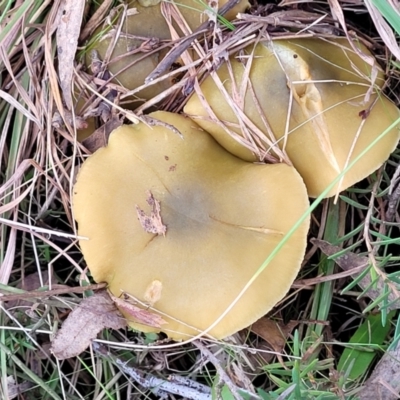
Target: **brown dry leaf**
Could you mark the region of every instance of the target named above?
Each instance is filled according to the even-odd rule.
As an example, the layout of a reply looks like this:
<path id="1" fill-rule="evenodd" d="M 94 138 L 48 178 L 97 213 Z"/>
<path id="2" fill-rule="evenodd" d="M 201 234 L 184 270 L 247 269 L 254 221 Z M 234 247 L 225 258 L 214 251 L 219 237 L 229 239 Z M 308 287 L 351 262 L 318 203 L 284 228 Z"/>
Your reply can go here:
<path id="1" fill-rule="evenodd" d="M 370 263 L 368 256 L 361 256 L 352 252 L 348 252 L 338 257 L 334 258 L 334 260 L 339 267 L 346 271 L 350 271 L 359 267 L 365 266 L 366 269 Z M 377 299 L 378 297 L 382 295 L 384 288 L 384 283 L 382 279 L 377 280 L 376 285 L 371 285 L 371 276 L 368 274 L 358 282 L 358 286 L 363 290 L 369 288 L 365 294 L 367 296 L 373 300 Z M 328 256 L 332 256 L 344 250 L 340 247 L 334 246 L 325 241 L 317 239 L 311 239 L 311 242 L 320 248 L 323 253 Z M 400 295 L 396 290 L 392 289 L 388 297 L 389 305 L 386 309 L 389 311 L 400 308 Z M 359 275 L 359 269 L 351 275 L 355 280 Z"/>
<path id="2" fill-rule="evenodd" d="M 152 209 L 150 215 L 147 215 L 137 204 L 136 207 L 137 215 L 140 223 L 143 228 L 146 232 L 165 236 L 166 230 L 167 232 L 167 227 L 162 223 L 161 213 L 160 202 L 153 197 L 152 193 L 148 190 L 148 196 L 146 200 L 149 205 Z"/>
<path id="3" fill-rule="evenodd" d="M 288 336 L 294 328 L 298 325 L 299 321 L 291 321 L 286 325 L 269 319 L 264 317 L 254 323 L 251 327 L 251 331 L 256 334 L 269 343 L 273 350 L 279 353 L 283 350 Z"/>
<path id="4" fill-rule="evenodd" d="M 58 63 L 59 77 L 60 84 L 65 102 L 68 109 L 71 110 L 73 105 L 72 96 L 72 81 L 74 66 L 74 61 L 80 33 L 84 10 L 85 4 L 85 0 L 65 0 L 60 8 L 61 18 L 60 18 L 56 36 L 57 42 Z"/>
<path id="5" fill-rule="evenodd" d="M 369 379 L 365 383 L 365 385 L 361 391 L 357 394 L 360 399 L 367 400 L 374 400 L 378 399 L 385 400 L 395 400 L 399 398 L 400 384 L 400 365 L 399 361 L 400 357 L 400 346 L 398 345 L 395 349 L 387 351 L 377 365 Z"/>
<path id="6" fill-rule="evenodd" d="M 15 398 L 22 398 L 23 396 L 22 392 L 23 393 L 31 389 L 34 385 L 32 382 L 23 381 L 22 383 L 17 383 L 14 378 L 13 376 L 7 376 L 6 381 L 5 379 L 7 386 L 8 400 L 11 400 Z"/>
<path id="7" fill-rule="evenodd" d="M 94 153 L 98 149 L 105 146 L 108 142 L 108 139 L 112 131 L 113 131 L 117 128 L 122 125 L 122 121 L 121 117 L 117 116 L 113 116 L 111 120 L 107 121 L 104 125 L 94 131 L 89 137 L 85 139 L 82 143 L 87 149 Z"/>
<path id="8" fill-rule="evenodd" d="M 115 302 L 116 306 L 122 310 L 130 316 L 137 322 L 141 324 L 146 325 L 153 327 L 158 328 L 167 323 L 161 316 L 150 311 L 138 307 L 131 303 L 129 300 L 123 299 L 110 295 L 113 301 Z"/>
<path id="9" fill-rule="evenodd" d="M 120 314 L 115 305 L 106 291 L 99 291 L 94 295 L 83 300 L 71 313 L 63 323 L 62 327 L 57 333 L 52 343 L 51 350 L 58 359 L 65 359 L 77 356 L 86 349 L 101 330 L 105 328 L 120 329 L 126 327 L 126 319 Z"/>

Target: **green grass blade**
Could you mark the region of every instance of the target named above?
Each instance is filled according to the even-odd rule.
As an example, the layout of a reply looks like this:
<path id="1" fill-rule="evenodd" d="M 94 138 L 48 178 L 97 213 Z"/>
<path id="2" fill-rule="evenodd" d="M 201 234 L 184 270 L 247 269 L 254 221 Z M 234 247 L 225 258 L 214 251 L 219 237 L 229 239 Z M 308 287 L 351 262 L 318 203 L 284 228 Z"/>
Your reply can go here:
<path id="1" fill-rule="evenodd" d="M 338 367 L 338 371 L 343 372 L 350 368 L 348 378 L 354 380 L 364 375 L 367 370 L 376 356 L 376 352 L 374 349 L 378 346 L 382 345 L 391 328 L 390 322 L 396 313 L 392 312 L 387 315 L 387 322 L 385 326 L 382 326 L 381 317 L 381 313 L 374 315 L 369 315 L 365 322 L 356 330 L 349 343 L 353 345 L 353 347 L 345 348 L 339 360 Z M 372 345 L 370 351 L 367 351 L 368 345 Z"/>
<path id="2" fill-rule="evenodd" d="M 400 16 L 389 3 L 387 0 L 371 0 L 372 3 L 378 10 L 382 15 L 388 22 L 396 32 L 400 35 Z"/>

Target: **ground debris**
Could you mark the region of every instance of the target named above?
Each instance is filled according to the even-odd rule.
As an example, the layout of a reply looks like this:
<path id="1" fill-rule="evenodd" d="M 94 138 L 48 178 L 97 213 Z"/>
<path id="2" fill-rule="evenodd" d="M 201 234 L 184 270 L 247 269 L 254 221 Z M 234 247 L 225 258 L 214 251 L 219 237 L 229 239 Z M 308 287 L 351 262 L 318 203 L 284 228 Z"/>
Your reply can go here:
<path id="1" fill-rule="evenodd" d="M 51 350 L 56 357 L 60 359 L 65 359 L 77 356 L 83 352 L 102 329 L 109 328 L 117 330 L 126 327 L 126 320 L 119 312 L 110 297 L 107 291 L 103 290 L 90 297 L 85 299 L 75 308 L 64 322 L 61 329 L 57 333 L 52 344 Z"/>
<path id="2" fill-rule="evenodd" d="M 93 347 L 95 351 L 103 356 L 111 357 L 112 361 L 116 365 L 125 373 L 138 383 L 144 388 L 151 389 L 158 398 L 169 398 L 169 394 L 173 394 L 181 396 L 186 399 L 195 400 L 212 400 L 211 388 L 207 386 L 187 378 L 185 378 L 178 376 L 170 376 L 169 379 L 165 379 L 159 378 L 151 374 L 146 374 L 139 369 L 134 367 L 127 361 L 123 360 L 109 352 L 107 350 L 104 346 L 94 342 Z"/>
<path id="3" fill-rule="evenodd" d="M 112 299 L 118 308 L 127 314 L 138 323 L 153 327 L 158 328 L 167 323 L 161 316 L 150 311 L 139 307 L 133 304 L 127 299 L 122 299 L 111 295 Z"/>
<path id="4" fill-rule="evenodd" d="M 333 259 L 344 271 L 349 271 L 353 270 L 358 271 L 351 275 L 355 280 L 360 274 L 360 267 L 365 266 L 366 269 L 370 263 L 368 256 L 361 256 L 351 252 L 347 252 L 344 254 Z M 365 295 L 374 300 L 381 296 L 383 292 L 385 282 L 380 278 L 376 283 L 376 285 L 372 285 L 370 274 L 366 274 L 357 284 L 364 291 L 366 290 Z M 332 256 L 344 250 L 338 246 L 334 246 L 325 241 L 316 239 L 311 239 L 311 242 L 320 248 L 323 253 L 328 256 Z M 388 296 L 388 300 L 389 304 L 386 308 L 387 312 L 400 308 L 400 300 L 397 293 L 392 291 Z"/>
<path id="5" fill-rule="evenodd" d="M 396 348 L 387 351 L 377 365 L 369 379 L 365 383 L 363 389 L 356 395 L 363 400 L 374 400 L 378 399 L 383 400 L 395 400 L 399 398 L 400 386 L 400 347 L 398 343 Z"/>

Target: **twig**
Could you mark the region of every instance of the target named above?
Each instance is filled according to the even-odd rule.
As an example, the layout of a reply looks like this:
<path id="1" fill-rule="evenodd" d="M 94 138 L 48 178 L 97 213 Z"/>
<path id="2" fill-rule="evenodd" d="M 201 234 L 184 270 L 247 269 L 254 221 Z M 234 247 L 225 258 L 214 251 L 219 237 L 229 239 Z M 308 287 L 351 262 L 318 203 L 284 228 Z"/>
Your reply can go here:
<path id="1" fill-rule="evenodd" d="M 220 376 L 221 380 L 229 389 L 231 393 L 236 400 L 242 400 L 243 397 L 238 391 L 239 388 L 234 384 L 218 360 L 212 352 L 198 340 L 194 340 L 193 343 L 209 361 L 213 364 L 216 369 L 219 376 Z M 240 391 L 245 393 L 251 397 L 255 399 L 260 399 L 256 394 L 252 393 L 247 390 L 240 388 Z"/>
<path id="2" fill-rule="evenodd" d="M 197 39 L 201 35 L 205 33 L 210 29 L 213 24 L 213 21 L 209 20 L 202 24 L 194 31 L 192 35 L 185 37 L 182 42 L 168 52 L 168 53 L 153 71 L 147 76 L 145 80 L 145 85 L 151 82 L 162 74 L 169 69 L 172 65 L 181 55 L 185 51 L 189 48 L 193 41 Z M 222 15 L 222 16 L 238 4 L 239 4 L 240 0 L 230 0 L 219 10 L 218 15 Z"/>
<path id="3" fill-rule="evenodd" d="M 388 312 L 392 310 L 400 308 L 400 294 L 391 282 L 387 279 L 385 274 L 378 268 L 377 269 L 379 278 L 376 282 L 374 286 L 371 286 L 371 275 L 365 275 L 357 284 L 365 293 L 370 299 L 375 300 L 381 296 L 384 290 L 384 285 L 386 284 L 390 286 L 392 290 L 388 296 L 388 301 L 389 305 L 385 308 Z M 351 276 L 355 279 L 357 279 L 361 268 L 367 268 L 371 263 L 371 259 L 367 256 L 361 256 L 352 252 L 348 252 L 338 257 L 335 257 L 334 260 L 343 270 L 351 272 Z M 318 246 L 324 254 L 326 254 L 328 257 L 332 256 L 344 250 L 340 247 L 334 246 L 325 241 L 316 239 L 311 239 L 311 243 Z"/>
<path id="4" fill-rule="evenodd" d="M 171 380 L 167 380 L 159 378 L 151 374 L 146 374 L 137 368 L 131 366 L 129 362 L 125 361 L 114 355 L 103 345 L 96 342 L 92 343 L 94 351 L 103 356 L 109 357 L 115 365 L 118 365 L 121 370 L 128 375 L 143 387 L 152 390 L 155 394 L 161 398 L 166 398 L 167 393 L 169 393 L 181 396 L 186 399 L 197 400 L 211 400 L 212 396 L 211 389 L 207 386 L 191 380 L 189 379 L 178 378 L 174 375 Z"/>
<path id="5" fill-rule="evenodd" d="M 39 291 L 41 290 L 27 291 L 20 294 L 15 294 L 7 295 L 9 294 L 4 294 L 4 290 L 0 290 L 0 301 L 12 301 L 25 300 L 31 298 L 40 298 L 54 296 L 71 293 L 82 293 L 88 290 L 97 290 L 105 288 L 108 285 L 105 283 L 100 283 L 98 284 L 94 284 L 83 287 L 70 287 L 48 290 L 47 290 Z"/>

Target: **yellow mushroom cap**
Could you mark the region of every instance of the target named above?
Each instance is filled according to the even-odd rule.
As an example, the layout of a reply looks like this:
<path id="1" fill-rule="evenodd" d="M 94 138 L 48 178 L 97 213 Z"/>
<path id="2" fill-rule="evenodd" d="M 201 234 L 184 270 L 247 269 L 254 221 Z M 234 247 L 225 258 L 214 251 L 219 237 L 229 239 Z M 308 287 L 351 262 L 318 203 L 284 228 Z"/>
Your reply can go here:
<path id="1" fill-rule="evenodd" d="M 284 164 L 258 165 L 245 162 L 233 156 L 217 144 L 212 137 L 188 118 L 167 112 L 155 112 L 151 116 L 174 126 L 183 136 L 164 126 L 150 127 L 144 124 L 120 127 L 111 134 L 108 146 L 99 150 L 86 160 L 78 175 L 73 197 L 73 209 L 80 235 L 89 239 L 80 241 L 82 252 L 95 281 L 108 283 L 110 291 L 117 297 L 124 292 L 143 302 L 149 302 L 168 323 L 161 328 L 169 337 L 178 340 L 190 338 L 212 325 L 229 306 L 277 245 L 308 208 L 308 199 L 304 183 L 295 169 Z M 299 227 L 229 313 L 209 333 L 216 338 L 223 338 L 249 325 L 269 311 L 288 291 L 299 270 L 305 250 L 309 222 L 307 218 Z M 159 230 L 142 229 L 149 221 L 139 221 L 138 216 L 150 215 L 149 194 L 157 202 L 161 220 L 155 222 Z M 157 330 L 137 323 L 129 316 L 132 326 L 144 331 Z"/>
<path id="2" fill-rule="evenodd" d="M 383 84 L 383 72 L 379 70 L 375 87 L 368 102 L 364 105 L 364 99 L 370 86 L 371 67 L 354 52 L 346 40 L 339 39 L 329 42 L 318 39 L 276 40 L 266 45 L 260 44 L 255 47 L 247 88 L 252 87 L 254 94 L 249 89 L 242 91 L 245 74 L 245 61 L 234 57 L 230 60 L 233 76 L 226 65 L 222 65 L 217 73 L 230 97 L 236 88 L 244 100 L 239 107 L 255 126 L 274 142 L 261 115 L 261 110 L 281 149 L 285 149 L 292 163 L 302 176 L 311 197 L 318 197 L 327 187 L 347 166 L 354 159 L 400 116 L 399 112 L 395 105 L 381 93 L 380 88 Z M 366 177 L 383 164 L 395 148 L 399 138 L 399 129 L 392 129 L 378 144 L 361 159 L 326 196 L 332 196 Z M 186 105 L 185 112 L 194 118 L 196 122 L 214 136 L 217 141 L 230 152 L 248 161 L 256 161 L 263 153 L 257 155 L 231 137 L 223 127 L 212 121 L 206 108 L 196 93 Z M 201 89 L 209 106 L 217 118 L 230 124 L 232 131 L 242 135 L 238 119 L 239 111 L 233 109 L 210 75 L 201 85 Z M 271 150 L 265 138 L 260 148 Z M 361 51 L 368 56 L 372 56 L 364 46 L 359 45 Z M 248 47 L 245 52 L 250 56 L 254 47 Z M 261 107 L 256 108 L 255 97 Z"/>
<path id="3" fill-rule="evenodd" d="M 107 68 L 121 85 L 129 90 L 133 90 L 143 85 L 146 77 L 154 70 L 170 48 L 165 49 L 161 51 L 151 52 L 152 40 L 170 40 L 171 36 L 169 27 L 161 11 L 161 2 L 145 5 L 144 1 L 131 1 L 128 6 L 136 11 L 126 17 L 122 24 L 121 30 L 110 59 L 110 63 Z M 205 13 L 207 3 L 196 0 L 181 0 L 174 2 L 192 31 L 209 19 Z M 104 33 L 99 28 L 93 35 L 97 39 L 91 48 L 96 50 L 103 61 L 116 32 L 115 30 Z M 138 98 L 148 100 L 154 97 L 171 86 L 174 76 L 155 84 L 150 84 L 138 93 Z M 240 12 L 244 11 L 249 5 L 248 0 L 241 0 L 237 5 L 225 15 L 225 19 L 232 20 Z M 135 49 L 139 49 L 141 45 L 146 45 L 148 53 L 144 52 L 134 52 Z M 229 0 L 220 0 L 218 4 L 220 9 Z M 89 53 L 86 59 L 87 66 L 91 64 Z M 140 37 L 149 39 L 147 45 Z M 183 36 L 178 27 L 174 24 L 175 29 Z"/>

